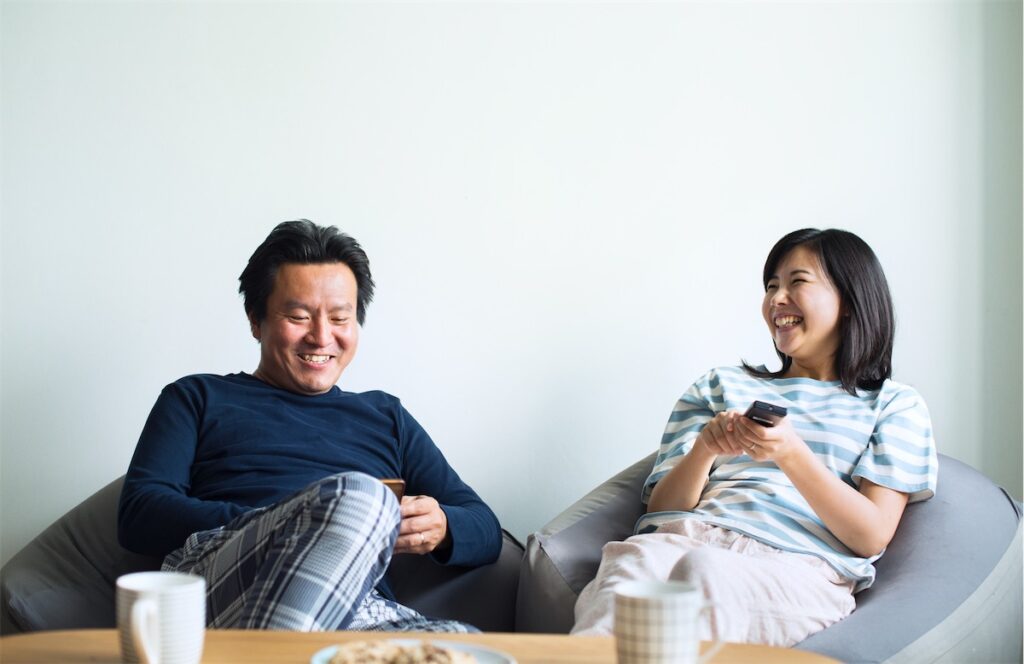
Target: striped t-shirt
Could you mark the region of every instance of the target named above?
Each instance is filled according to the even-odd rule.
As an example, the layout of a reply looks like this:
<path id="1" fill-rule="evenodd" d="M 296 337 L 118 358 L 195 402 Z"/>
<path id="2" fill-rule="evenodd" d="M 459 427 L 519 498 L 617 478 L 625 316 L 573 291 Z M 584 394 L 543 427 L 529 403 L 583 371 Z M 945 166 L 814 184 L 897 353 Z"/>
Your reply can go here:
<path id="1" fill-rule="evenodd" d="M 679 399 L 669 419 L 652 473 L 643 486 L 642 499 L 646 505 L 655 484 L 690 450 L 702 429 L 715 414 L 727 410 L 745 410 L 755 399 L 786 407 L 790 424 L 820 460 L 847 484 L 858 488 L 861 478 L 910 495 L 910 502 L 925 500 L 935 493 L 938 466 L 929 413 L 923 399 L 913 388 L 887 379 L 880 390 L 850 395 L 838 381 L 822 381 L 805 378 L 767 379 L 753 377 L 739 367 L 721 367 L 706 373 Z M 637 522 L 636 534 L 652 532 L 662 523 L 679 518 L 693 518 L 741 533 L 779 549 L 818 556 L 855 584 L 855 592 L 870 586 L 876 574 L 872 563 L 881 555 L 863 559 L 849 550 L 828 529 L 782 471 L 771 461 L 758 462 L 745 455 L 716 457 L 699 502 L 690 512 L 668 511 L 644 514 Z"/>

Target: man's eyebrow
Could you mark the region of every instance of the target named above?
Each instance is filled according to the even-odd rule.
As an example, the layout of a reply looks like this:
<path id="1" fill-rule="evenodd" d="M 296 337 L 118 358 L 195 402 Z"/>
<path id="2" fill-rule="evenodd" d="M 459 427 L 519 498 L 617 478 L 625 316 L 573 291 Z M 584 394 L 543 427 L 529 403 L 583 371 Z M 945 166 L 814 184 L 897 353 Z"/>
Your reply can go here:
<path id="1" fill-rule="evenodd" d="M 299 300 L 286 300 L 282 306 L 286 309 L 308 309 L 311 307 L 306 303 Z M 330 308 L 331 311 L 336 311 L 343 310 L 347 311 L 353 309 L 353 305 L 347 302 L 342 304 L 336 305 Z"/>

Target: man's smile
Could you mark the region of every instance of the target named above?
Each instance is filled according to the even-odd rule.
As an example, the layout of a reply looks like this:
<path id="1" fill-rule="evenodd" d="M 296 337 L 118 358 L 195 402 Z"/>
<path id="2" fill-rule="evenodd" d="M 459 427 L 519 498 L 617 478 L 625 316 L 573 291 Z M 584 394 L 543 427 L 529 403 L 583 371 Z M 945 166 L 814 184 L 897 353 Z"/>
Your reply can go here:
<path id="1" fill-rule="evenodd" d="M 300 359 L 309 362 L 316 364 L 322 364 L 327 362 L 334 356 L 327 355 L 299 354 Z"/>

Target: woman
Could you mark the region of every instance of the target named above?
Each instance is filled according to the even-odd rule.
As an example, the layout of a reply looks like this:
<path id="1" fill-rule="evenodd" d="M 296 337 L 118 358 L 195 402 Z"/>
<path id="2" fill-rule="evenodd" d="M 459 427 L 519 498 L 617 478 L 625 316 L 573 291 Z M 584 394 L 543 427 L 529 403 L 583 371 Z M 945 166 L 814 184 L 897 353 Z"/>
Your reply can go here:
<path id="1" fill-rule="evenodd" d="M 932 497 L 936 485 L 937 461 L 928 410 L 915 389 L 890 380 L 894 325 L 892 302 L 883 270 L 870 247 L 854 234 L 839 230 L 804 229 L 787 234 L 774 246 L 765 263 L 762 312 L 783 365 L 777 372 L 747 365 L 713 369 L 698 380 L 678 402 L 669 419 L 653 471 L 645 483 L 642 497 L 648 508 L 631 539 L 606 544 L 597 576 L 583 591 L 577 603 L 575 634 L 605 634 L 611 631 L 615 584 L 630 579 L 686 579 L 699 585 L 714 608 L 702 627 L 702 638 L 789 646 L 847 616 L 855 608 L 853 594 L 871 585 L 876 561 L 892 538 L 907 503 Z M 765 425 L 742 415 L 755 399 L 786 408 L 788 414 Z"/>

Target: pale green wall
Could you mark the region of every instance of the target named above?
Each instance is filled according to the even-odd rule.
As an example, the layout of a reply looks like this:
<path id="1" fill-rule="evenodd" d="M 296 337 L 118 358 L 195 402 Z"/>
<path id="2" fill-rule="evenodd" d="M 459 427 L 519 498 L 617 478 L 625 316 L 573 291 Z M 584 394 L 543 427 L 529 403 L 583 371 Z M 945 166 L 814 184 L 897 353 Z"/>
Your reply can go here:
<path id="1" fill-rule="evenodd" d="M 54 518 L 125 469 L 147 413 L 162 385 L 188 372 L 253 370 L 258 356 L 243 317 L 234 282 L 250 252 L 277 221 L 303 216 L 344 227 L 368 247 L 379 286 L 357 360 L 341 381 L 345 389 L 381 388 L 398 394 L 511 531 L 523 537 L 601 480 L 654 449 L 675 398 L 712 365 L 773 357 L 759 317 L 759 273 L 766 251 L 783 232 L 808 225 L 849 227 L 876 247 L 897 301 L 896 377 L 919 388 L 931 407 L 939 450 L 970 463 L 1021 496 L 1021 7 L 1019 2 L 599 4 L 64 3 L 4 2 L 0 7 L 2 74 L 2 234 L 0 238 L 0 464 L 0 559 L 5 560 Z"/>

